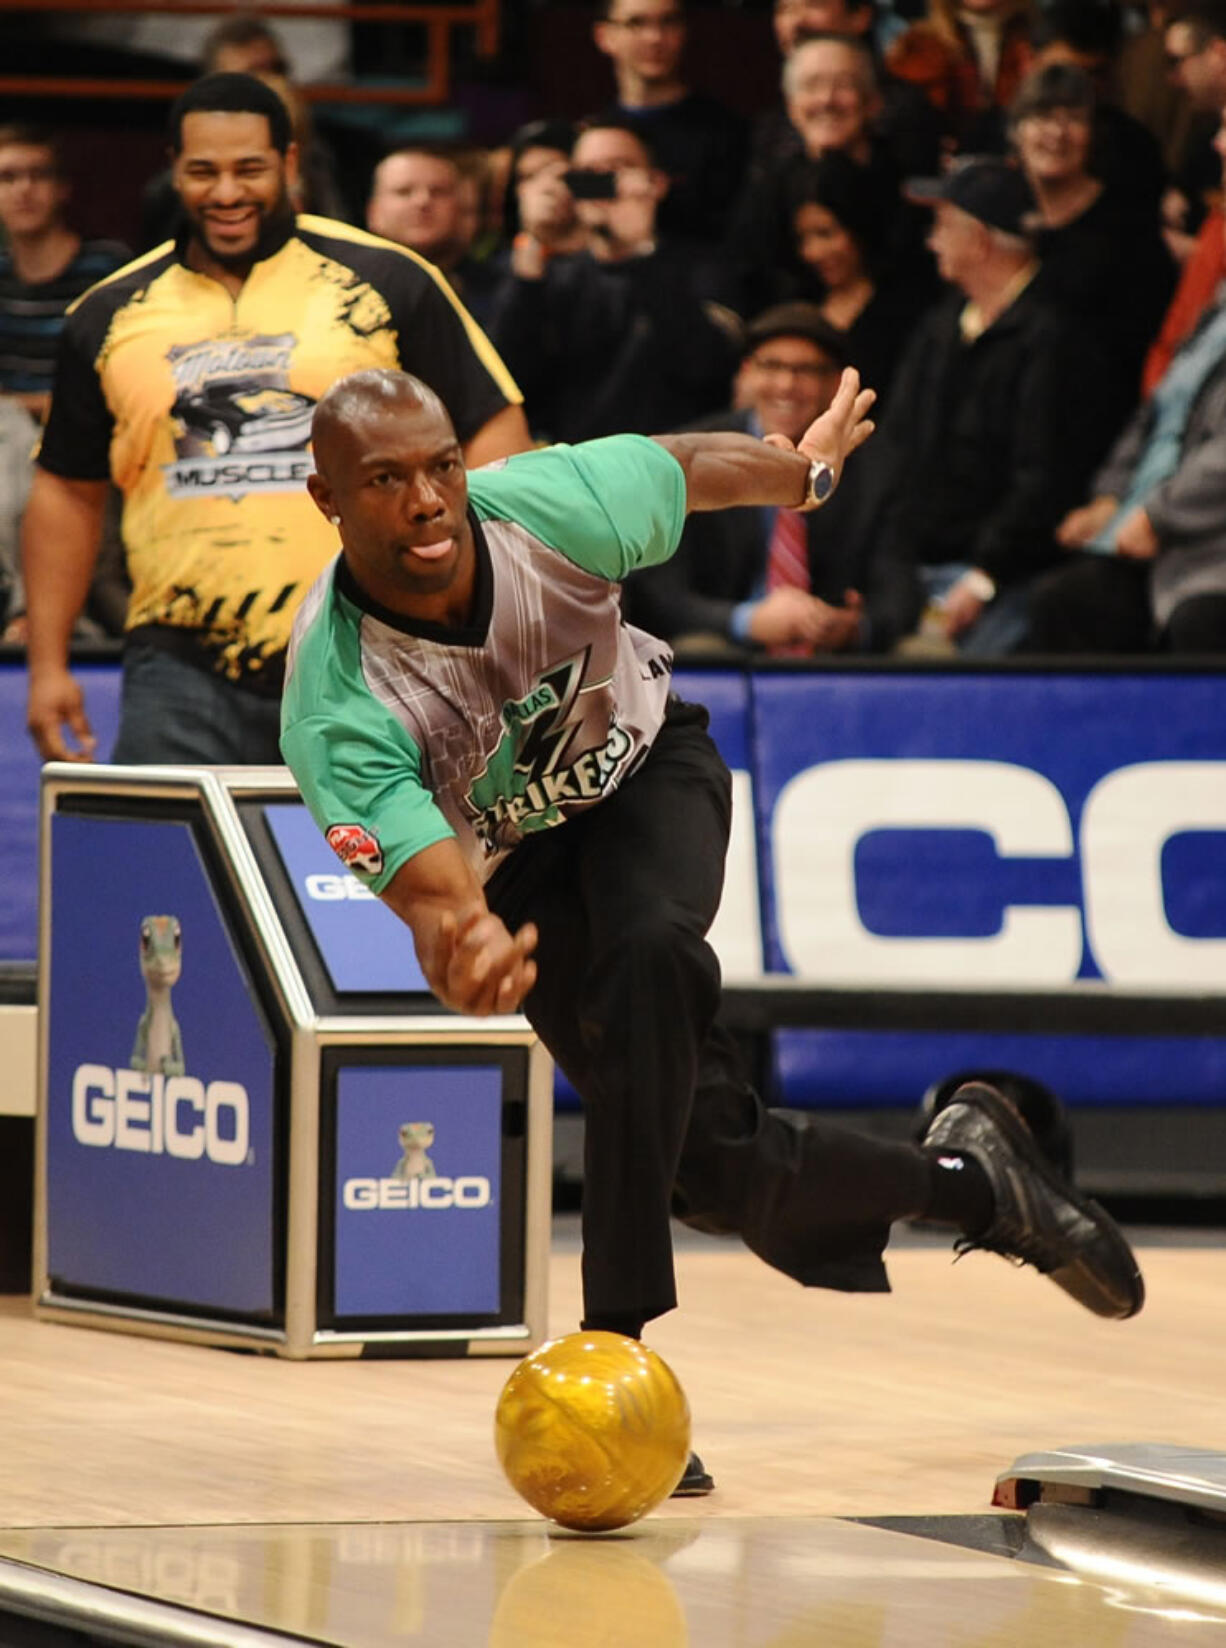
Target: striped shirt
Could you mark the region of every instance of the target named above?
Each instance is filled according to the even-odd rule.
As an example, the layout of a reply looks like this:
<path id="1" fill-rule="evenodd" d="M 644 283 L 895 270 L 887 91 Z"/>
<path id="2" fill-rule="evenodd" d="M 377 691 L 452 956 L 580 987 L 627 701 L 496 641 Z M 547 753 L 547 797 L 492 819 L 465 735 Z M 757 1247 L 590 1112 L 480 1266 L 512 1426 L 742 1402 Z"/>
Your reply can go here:
<path id="1" fill-rule="evenodd" d="M 51 392 L 57 346 L 68 306 L 89 288 L 126 262 L 130 254 L 124 246 L 110 240 L 83 241 L 73 259 L 52 279 L 29 284 L 18 275 L 9 252 L 0 251 L 0 392 L 11 394 Z"/>

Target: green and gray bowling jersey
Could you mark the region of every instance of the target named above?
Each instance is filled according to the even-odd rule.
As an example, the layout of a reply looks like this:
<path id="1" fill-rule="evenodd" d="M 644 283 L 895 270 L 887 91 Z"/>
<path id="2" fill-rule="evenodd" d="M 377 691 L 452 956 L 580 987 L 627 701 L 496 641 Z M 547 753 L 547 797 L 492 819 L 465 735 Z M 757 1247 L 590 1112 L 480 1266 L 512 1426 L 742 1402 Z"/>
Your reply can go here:
<path id="1" fill-rule="evenodd" d="M 481 881 L 525 835 L 556 825 L 611 793 L 646 755 L 663 719 L 673 659 L 665 644 L 621 622 L 617 581 L 636 568 L 666 560 L 676 549 L 685 518 L 686 488 L 682 467 L 654 440 L 630 435 L 527 453 L 468 477 L 477 551 L 474 616 L 464 631 L 405 620 L 371 605 L 338 559 L 316 582 L 294 621 L 282 715 L 282 752 L 315 819 L 342 860 L 375 891 L 381 891 L 405 861 L 439 840 L 454 836 Z"/>

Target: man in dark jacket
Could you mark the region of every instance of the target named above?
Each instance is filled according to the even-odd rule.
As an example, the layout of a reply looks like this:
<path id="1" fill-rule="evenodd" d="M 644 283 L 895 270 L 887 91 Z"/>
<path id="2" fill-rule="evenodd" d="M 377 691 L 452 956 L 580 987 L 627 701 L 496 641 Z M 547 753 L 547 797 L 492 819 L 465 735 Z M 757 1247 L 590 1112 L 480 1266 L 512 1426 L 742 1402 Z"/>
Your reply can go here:
<path id="1" fill-rule="evenodd" d="M 909 562 L 884 560 L 855 528 L 866 500 L 854 465 L 826 507 L 810 514 L 756 507 L 737 507 L 690 516 L 673 559 L 632 575 L 625 588 L 627 607 L 632 619 L 662 637 L 694 647 L 762 649 L 794 655 L 864 650 L 883 651 L 917 619 L 919 608 L 918 584 Z M 843 338 L 814 305 L 795 301 L 766 310 L 748 326 L 735 395 L 736 407 L 695 423 L 695 430 L 734 430 L 760 437 L 783 436 L 793 443 L 829 405 L 845 362 Z"/>
<path id="2" fill-rule="evenodd" d="M 683 247 L 659 235 L 656 212 L 669 187 L 642 138 L 628 126 L 608 124 L 587 127 L 571 152 L 572 182 L 587 185 L 586 196 L 577 198 L 577 213 L 587 232 L 588 249 L 557 257 L 528 233 L 517 236 L 511 252 L 510 271 L 492 298 L 487 323 L 490 337 L 521 383 L 535 435 L 554 441 L 574 442 L 620 432 L 644 433 L 686 423 L 722 405 L 735 363 L 734 344 L 700 296 L 696 266 Z"/>
<path id="3" fill-rule="evenodd" d="M 932 608 L 925 628 L 969 656 L 993 657 L 1014 650 L 1025 634 L 1027 587 L 1053 559 L 1052 529 L 1083 487 L 1091 458 L 1093 433 L 1080 388 L 1092 375 L 1080 365 L 1080 347 L 1068 323 L 1036 291 L 1037 263 L 1025 229 L 1034 202 L 1023 175 L 1002 161 L 982 160 L 910 187 L 912 197 L 934 203 L 935 219 L 930 241 L 943 278 L 957 289 L 922 321 L 908 347 L 892 389 L 873 478 L 881 504 L 866 529 L 886 554 L 911 557 Z"/>
<path id="4" fill-rule="evenodd" d="M 746 160 L 747 136 L 743 121 L 720 101 L 688 85 L 683 68 L 686 22 L 683 0 L 600 0 L 593 35 L 598 49 L 608 57 L 616 82 L 616 102 L 602 111 L 597 120 L 629 125 L 641 134 L 671 184 L 661 204 L 660 224 L 666 234 L 694 242 L 719 244 L 727 215 L 741 183 Z"/>

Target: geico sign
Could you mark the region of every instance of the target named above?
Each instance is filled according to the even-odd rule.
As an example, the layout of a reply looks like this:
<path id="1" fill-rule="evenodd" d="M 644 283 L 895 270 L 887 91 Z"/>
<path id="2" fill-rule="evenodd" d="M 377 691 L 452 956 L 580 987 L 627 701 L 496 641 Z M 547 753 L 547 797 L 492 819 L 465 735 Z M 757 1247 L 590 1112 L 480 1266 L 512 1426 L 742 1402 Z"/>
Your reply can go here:
<path id="1" fill-rule="evenodd" d="M 184 1160 L 206 1159 L 218 1165 L 237 1166 L 247 1162 L 250 1125 L 248 1093 L 240 1084 L 224 1081 L 203 1082 L 191 1076 L 172 1076 L 83 1064 L 74 1073 L 72 1092 L 72 1123 L 74 1138 L 85 1146 L 167 1155 Z"/>
<path id="2" fill-rule="evenodd" d="M 305 887 L 310 900 L 330 902 L 352 900 L 374 900 L 377 895 L 352 875 L 329 873 L 309 874 L 305 879 Z"/>
<path id="3" fill-rule="evenodd" d="M 344 1208 L 354 1211 L 395 1208 L 429 1210 L 449 1208 L 473 1209 L 486 1207 L 492 1201 L 489 1178 L 476 1176 L 456 1177 L 435 1176 L 405 1180 L 389 1178 L 351 1178 L 344 1183 L 342 1196 Z"/>
<path id="4" fill-rule="evenodd" d="M 1226 940 L 1181 936 L 1167 921 L 1162 882 L 1162 847 L 1172 838 L 1188 831 L 1226 831 L 1226 762 L 1153 762 L 1123 767 L 1104 776 L 1087 795 L 1076 842 L 1069 811 L 1058 788 L 1039 771 L 998 761 L 877 759 L 830 762 L 801 772 L 781 791 L 772 821 L 775 904 L 781 943 L 792 970 L 811 980 L 849 985 L 1059 987 L 1077 978 L 1086 943 L 1104 979 L 1120 986 L 1161 990 L 1220 987 L 1226 975 Z M 1066 859 L 1079 850 L 1083 906 L 1004 906 L 1000 931 L 987 937 L 880 936 L 865 929 L 857 909 L 855 854 L 859 840 L 876 829 L 983 830 L 1003 857 Z"/>

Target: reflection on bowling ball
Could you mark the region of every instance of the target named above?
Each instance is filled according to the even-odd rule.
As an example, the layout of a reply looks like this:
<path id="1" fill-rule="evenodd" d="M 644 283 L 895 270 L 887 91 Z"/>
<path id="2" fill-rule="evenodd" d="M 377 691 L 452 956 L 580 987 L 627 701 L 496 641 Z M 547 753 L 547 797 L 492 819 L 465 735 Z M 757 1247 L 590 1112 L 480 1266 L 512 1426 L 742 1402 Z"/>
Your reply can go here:
<path id="1" fill-rule="evenodd" d="M 512 1486 L 533 1508 L 567 1528 L 604 1532 L 628 1525 L 647 1514 L 673 1491 L 683 1472 L 690 1450 L 690 1413 L 684 1391 L 665 1361 L 639 1341 L 614 1333 L 581 1331 L 546 1343 L 518 1364 L 502 1390 L 495 1417 L 495 1440 L 499 1460 Z"/>
<path id="2" fill-rule="evenodd" d="M 516 1570 L 501 1588 L 490 1624 L 489 1648 L 630 1648 L 685 1648 L 690 1639 L 683 1605 L 666 1572 L 632 1546 L 644 1543 L 630 1535 L 628 1541 L 588 1541 L 557 1535 L 549 1555 Z"/>

